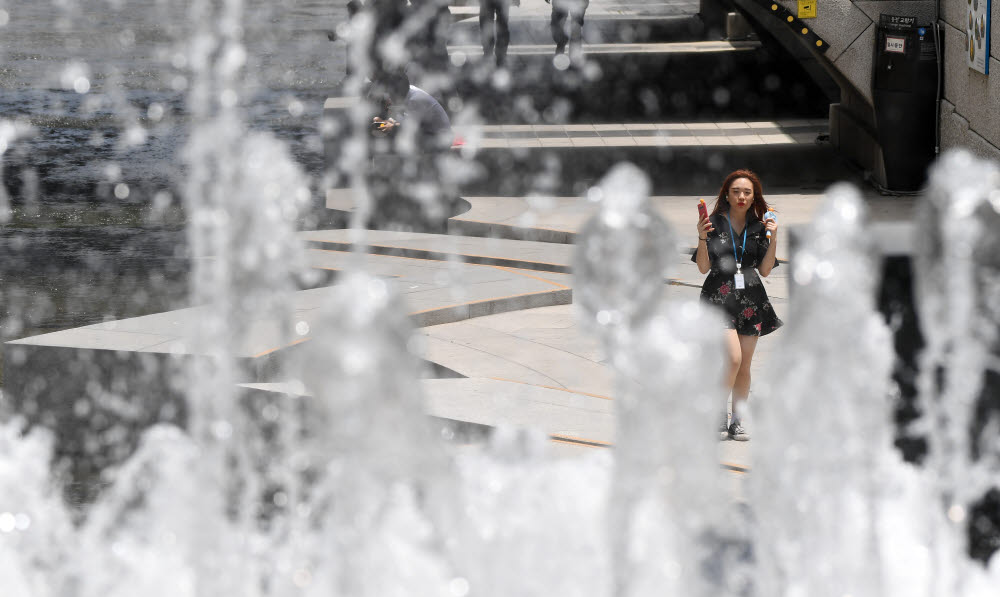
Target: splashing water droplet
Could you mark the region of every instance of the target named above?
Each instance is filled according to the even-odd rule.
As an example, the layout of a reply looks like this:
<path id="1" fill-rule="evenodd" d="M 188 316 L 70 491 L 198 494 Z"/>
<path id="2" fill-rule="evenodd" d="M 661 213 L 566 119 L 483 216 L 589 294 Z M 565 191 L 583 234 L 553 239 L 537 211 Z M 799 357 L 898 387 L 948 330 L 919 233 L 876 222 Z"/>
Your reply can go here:
<path id="1" fill-rule="evenodd" d="M 588 192 L 588 197 L 600 197 L 598 212 L 581 228 L 573 257 L 577 302 L 586 322 L 594 324 L 599 328 L 636 326 L 652 315 L 662 294 L 664 277 L 668 274 L 670 252 L 675 246 L 674 236 L 668 225 L 652 210 L 648 202 L 649 182 L 647 175 L 632 164 L 618 164 L 607 174 L 596 191 Z"/>
<path id="2" fill-rule="evenodd" d="M 8 533 L 13 532 L 16 528 L 16 518 L 14 514 L 10 512 L 0 513 L 0 533 Z"/>
<path id="3" fill-rule="evenodd" d="M 813 221 L 801 230 L 800 245 L 792 256 L 794 288 L 779 353 L 763 377 L 767 382 L 766 399 L 750 402 L 754 412 L 754 474 L 751 478 L 758 531 L 760 593 L 822 595 L 830 587 L 859 595 L 882 595 L 880 581 L 884 573 L 875 518 L 883 498 L 877 486 L 886 477 L 886 463 L 891 461 L 889 386 L 893 352 L 890 333 L 875 308 L 876 269 L 865 221 L 865 207 L 857 190 L 844 184 L 831 187 Z M 807 569 L 811 572 L 789 580 L 783 571 Z M 837 437 L 838 449 L 829 450 L 829 437 Z M 803 421 L 821 424 L 824 433 Z"/>
<path id="4" fill-rule="evenodd" d="M 947 152 L 931 170 L 929 191 L 918 212 L 916 237 L 922 239 L 915 249 L 915 300 L 926 345 L 922 353 L 919 386 L 920 429 L 926 433 L 928 448 L 927 468 L 934 476 L 938 497 L 953 504 L 946 513 L 955 527 L 940 531 L 948 540 L 934 546 L 935 555 L 943 564 L 942 577 L 962 578 L 964 556 L 946 545 L 952 542 L 964 543 L 966 530 L 967 509 L 991 488 L 996 489 L 996 479 L 1000 477 L 1000 443 L 995 440 L 998 427 L 995 413 L 990 425 L 986 383 L 1000 353 L 1000 307 L 996 306 L 1000 290 L 1000 213 L 990 199 L 1000 185 L 1000 169 L 996 164 L 982 160 L 963 150 Z"/>

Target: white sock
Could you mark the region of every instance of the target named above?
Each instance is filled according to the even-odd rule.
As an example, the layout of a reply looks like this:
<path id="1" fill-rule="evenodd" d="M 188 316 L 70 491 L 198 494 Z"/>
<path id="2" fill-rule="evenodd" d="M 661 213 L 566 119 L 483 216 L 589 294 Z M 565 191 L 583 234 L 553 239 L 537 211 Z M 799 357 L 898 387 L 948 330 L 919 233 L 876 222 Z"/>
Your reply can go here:
<path id="1" fill-rule="evenodd" d="M 746 406 L 746 400 L 742 400 L 738 402 L 734 401 L 733 408 L 732 419 L 732 423 L 736 424 L 740 424 L 744 417 Z"/>

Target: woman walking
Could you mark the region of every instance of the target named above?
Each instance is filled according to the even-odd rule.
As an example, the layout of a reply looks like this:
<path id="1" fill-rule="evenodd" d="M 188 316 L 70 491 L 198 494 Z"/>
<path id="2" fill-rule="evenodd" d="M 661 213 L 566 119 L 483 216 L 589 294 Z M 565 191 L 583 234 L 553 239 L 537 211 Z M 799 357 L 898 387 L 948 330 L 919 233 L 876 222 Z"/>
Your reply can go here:
<path id="1" fill-rule="evenodd" d="M 720 435 L 739 441 L 748 441 L 749 435 L 744 425 L 751 380 L 751 363 L 758 338 L 772 332 L 783 324 L 774 312 L 760 277 L 767 277 L 777 264 L 776 253 L 778 225 L 765 200 L 759 178 L 750 170 L 736 170 L 726 177 L 714 207 L 708 217 L 698 217 L 698 247 L 692 258 L 701 273 L 708 274 L 701 291 L 702 300 L 722 308 L 727 326 L 725 340 L 728 364 L 724 379 L 727 399 L 732 394 L 732 418 L 730 422 L 724 403 L 721 417 Z"/>

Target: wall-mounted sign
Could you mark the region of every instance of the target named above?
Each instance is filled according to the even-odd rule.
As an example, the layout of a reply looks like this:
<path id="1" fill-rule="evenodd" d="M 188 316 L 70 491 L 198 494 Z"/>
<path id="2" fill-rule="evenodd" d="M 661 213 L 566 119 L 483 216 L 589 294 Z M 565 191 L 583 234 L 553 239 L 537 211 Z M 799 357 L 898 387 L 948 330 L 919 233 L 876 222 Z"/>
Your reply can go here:
<path id="1" fill-rule="evenodd" d="M 989 74 L 990 36 L 990 8 L 991 0 L 967 0 L 966 39 L 966 48 L 968 55 L 968 64 L 970 68 L 984 74 Z"/>
<path id="2" fill-rule="evenodd" d="M 812 18 L 816 18 L 817 14 L 817 4 L 816 0 L 798 0 L 798 7 L 797 16 L 799 19 Z"/>
<path id="3" fill-rule="evenodd" d="M 906 38 L 887 35 L 885 39 L 885 51 L 894 53 L 905 54 Z"/>
<path id="4" fill-rule="evenodd" d="M 880 26 L 885 29 L 891 29 L 908 30 L 916 25 L 916 17 L 885 14 L 880 14 Z"/>

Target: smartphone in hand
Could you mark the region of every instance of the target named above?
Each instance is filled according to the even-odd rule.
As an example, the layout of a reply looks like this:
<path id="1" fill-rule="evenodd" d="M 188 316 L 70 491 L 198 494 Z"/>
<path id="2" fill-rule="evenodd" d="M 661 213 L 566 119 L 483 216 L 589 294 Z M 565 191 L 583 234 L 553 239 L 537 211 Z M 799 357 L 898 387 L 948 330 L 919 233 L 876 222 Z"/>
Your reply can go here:
<path id="1" fill-rule="evenodd" d="M 709 217 L 708 215 L 706 203 L 705 203 L 704 199 L 699 199 L 698 208 L 700 219 L 704 219 Z"/>

